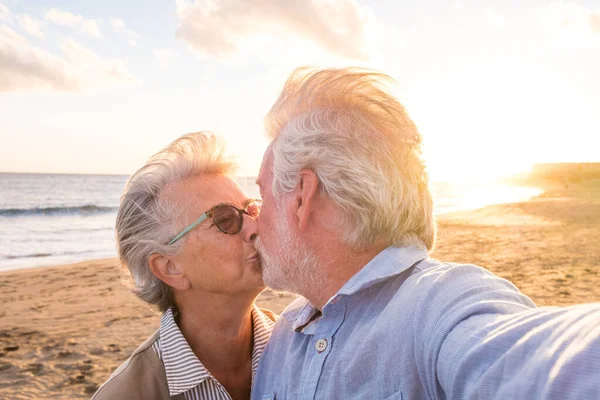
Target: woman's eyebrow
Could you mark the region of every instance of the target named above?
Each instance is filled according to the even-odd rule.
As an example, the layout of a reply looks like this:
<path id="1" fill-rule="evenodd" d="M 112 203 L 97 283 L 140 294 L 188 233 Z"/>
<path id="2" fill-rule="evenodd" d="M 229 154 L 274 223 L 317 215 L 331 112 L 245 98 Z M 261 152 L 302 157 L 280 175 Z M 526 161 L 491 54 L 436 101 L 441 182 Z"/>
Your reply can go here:
<path id="1" fill-rule="evenodd" d="M 212 205 L 206 212 L 212 211 L 215 208 L 219 206 L 226 205 L 230 206 L 234 206 L 235 205 L 229 202 L 220 202 Z"/>

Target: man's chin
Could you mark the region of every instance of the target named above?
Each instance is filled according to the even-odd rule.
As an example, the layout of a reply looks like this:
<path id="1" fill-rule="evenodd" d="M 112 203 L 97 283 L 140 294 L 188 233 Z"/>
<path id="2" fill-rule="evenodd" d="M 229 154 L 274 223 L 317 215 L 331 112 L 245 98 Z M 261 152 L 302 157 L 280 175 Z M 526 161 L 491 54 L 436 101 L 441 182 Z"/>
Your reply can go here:
<path id="1" fill-rule="evenodd" d="M 265 251 L 259 239 L 258 238 L 254 248 L 257 250 L 263 281 L 266 286 L 274 290 L 281 291 L 290 291 L 291 287 L 287 283 L 284 277 L 280 275 L 281 269 L 279 263 L 273 262 L 273 259 Z"/>
<path id="2" fill-rule="evenodd" d="M 262 276 L 264 284 L 268 287 L 274 290 L 279 291 L 283 291 L 294 292 L 292 285 L 287 284 L 287 282 L 282 277 L 271 274 L 269 269 L 263 267 Z"/>

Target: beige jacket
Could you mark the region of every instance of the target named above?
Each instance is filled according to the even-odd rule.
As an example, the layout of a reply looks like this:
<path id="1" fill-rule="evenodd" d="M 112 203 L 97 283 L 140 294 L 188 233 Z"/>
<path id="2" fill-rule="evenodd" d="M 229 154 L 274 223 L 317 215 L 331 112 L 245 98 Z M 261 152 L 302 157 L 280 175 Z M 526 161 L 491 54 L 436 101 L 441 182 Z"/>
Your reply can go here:
<path id="1" fill-rule="evenodd" d="M 183 393 L 172 398 L 169 394 L 169 391 L 165 369 L 163 364 L 151 347 L 154 342 L 159 338 L 159 331 L 157 331 L 149 338 L 137 349 L 132 354 L 110 377 L 97 391 L 92 398 L 92 400 L 116 400 L 120 399 L 135 400 L 161 400 L 166 399 L 185 400 Z"/>
<path id="2" fill-rule="evenodd" d="M 158 330 L 139 347 L 133 353 L 109 378 L 97 391 L 91 400 L 161 400 L 166 399 L 185 400 L 184 394 L 180 394 L 173 397 L 169 396 L 169 388 L 165 368 L 163 363 L 152 348 L 152 344 L 160 337 L 160 330 Z M 260 310 L 275 322 L 277 316 L 269 310 L 261 308 Z"/>

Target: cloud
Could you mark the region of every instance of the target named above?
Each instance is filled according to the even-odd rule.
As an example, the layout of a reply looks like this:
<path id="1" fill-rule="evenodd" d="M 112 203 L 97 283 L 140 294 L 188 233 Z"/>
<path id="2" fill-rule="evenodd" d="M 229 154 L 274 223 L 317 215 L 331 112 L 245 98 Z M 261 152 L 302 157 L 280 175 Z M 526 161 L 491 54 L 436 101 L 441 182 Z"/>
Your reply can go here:
<path id="1" fill-rule="evenodd" d="M 141 35 L 127 28 L 123 20 L 116 18 L 112 17 L 108 19 L 114 32 L 121 33 L 125 34 L 129 39 L 129 44 L 132 46 L 136 46 L 138 41 L 141 39 Z"/>
<path id="2" fill-rule="evenodd" d="M 563 49 L 567 49 L 571 50 L 576 49 L 583 50 L 596 49 L 600 48 L 600 8 L 592 8 L 576 3 L 561 1 L 553 1 L 540 10 L 541 15 L 542 27 L 547 34 L 552 38 L 551 45 Z"/>
<path id="3" fill-rule="evenodd" d="M 7 21 L 11 19 L 12 19 L 12 14 L 10 10 L 5 6 L 2 4 L 0 4 L 0 21 Z"/>
<path id="4" fill-rule="evenodd" d="M 43 33 L 41 29 L 43 22 L 26 14 L 18 16 L 18 20 L 20 25 L 23 30 L 29 34 L 37 37 L 41 39 L 45 39 Z"/>
<path id="5" fill-rule="evenodd" d="M 80 31 L 97 38 L 101 37 L 101 31 L 98 22 L 94 20 L 85 18 L 79 15 L 75 15 L 69 12 L 52 8 L 45 15 L 45 19 L 60 25 L 66 26 L 78 29 Z"/>
<path id="6" fill-rule="evenodd" d="M 164 69 L 169 68 L 172 64 L 174 59 L 178 57 L 178 53 L 168 49 L 154 49 L 152 52 L 157 59 L 159 63 L 160 68 Z"/>
<path id="7" fill-rule="evenodd" d="M 505 27 L 506 22 L 504 16 L 498 13 L 494 8 L 490 7 L 486 7 L 484 10 L 484 20 L 487 26 L 493 29 L 500 29 Z"/>
<path id="8" fill-rule="evenodd" d="M 367 42 L 368 9 L 360 9 L 354 0 L 302 1 L 258 0 L 227 0 L 216 2 L 209 0 L 197 0 L 193 3 L 183 0 L 177 0 L 177 14 L 179 21 L 176 35 L 188 43 L 191 48 L 199 52 L 220 58 L 229 58 L 241 53 L 249 53 L 248 41 L 259 40 L 264 46 L 276 42 L 303 41 L 308 42 L 324 51 L 344 59 L 364 60 L 369 58 Z"/>
<path id="9" fill-rule="evenodd" d="M 594 12 L 589 15 L 589 23 L 590 27 L 593 32 L 600 33 L 600 11 L 596 12 Z"/>
<path id="10" fill-rule="evenodd" d="M 104 90 L 120 86 L 136 83 L 137 79 L 130 75 L 122 61 L 104 59 L 70 39 L 63 41 L 60 47 L 62 55 L 59 57 L 31 44 L 28 40 L 5 25 L 0 25 L 0 92 L 41 90 L 52 91 L 83 91 Z"/>
<path id="11" fill-rule="evenodd" d="M 109 18 L 111 25 L 115 31 L 120 32 L 118 31 L 122 31 L 125 29 L 125 25 L 124 21 L 118 18 L 110 17 L 112 18 Z"/>
<path id="12" fill-rule="evenodd" d="M 600 8 L 594 9 L 579 4 L 562 1 L 553 1 L 548 4 L 544 12 L 546 21 L 551 27 L 557 30 L 586 33 L 600 33 Z"/>

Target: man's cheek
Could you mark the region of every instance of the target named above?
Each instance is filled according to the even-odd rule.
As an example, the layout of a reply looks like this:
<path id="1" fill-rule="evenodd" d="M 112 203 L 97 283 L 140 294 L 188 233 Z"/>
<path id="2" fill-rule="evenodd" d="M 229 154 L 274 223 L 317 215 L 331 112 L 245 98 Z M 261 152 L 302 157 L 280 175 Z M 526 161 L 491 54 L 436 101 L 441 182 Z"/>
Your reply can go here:
<path id="1" fill-rule="evenodd" d="M 266 227 L 270 226 L 270 215 L 268 210 L 265 212 L 261 212 L 261 214 L 259 218 L 259 226 L 264 228 L 268 228 Z"/>
<path id="2" fill-rule="evenodd" d="M 268 223 L 266 215 L 261 213 L 260 217 L 257 220 L 257 227 L 259 235 L 263 236 L 263 237 L 269 233 L 267 231 Z"/>

